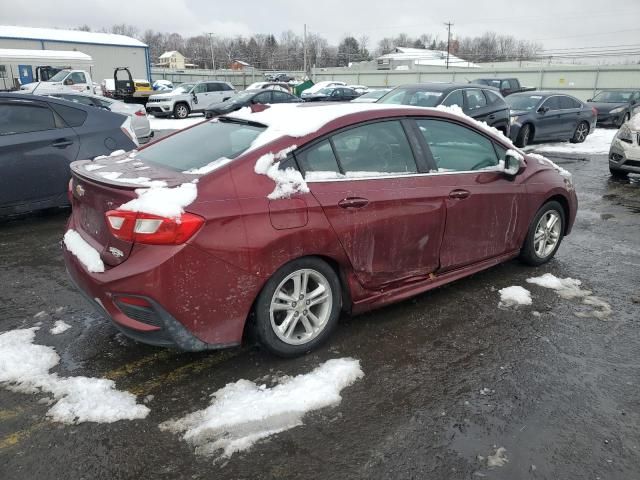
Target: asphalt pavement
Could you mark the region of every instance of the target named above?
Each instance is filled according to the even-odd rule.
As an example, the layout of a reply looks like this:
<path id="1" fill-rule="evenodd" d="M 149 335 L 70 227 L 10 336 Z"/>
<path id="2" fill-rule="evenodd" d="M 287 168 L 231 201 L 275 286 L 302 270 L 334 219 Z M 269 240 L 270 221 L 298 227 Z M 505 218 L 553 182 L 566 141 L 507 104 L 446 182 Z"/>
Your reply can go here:
<path id="1" fill-rule="evenodd" d="M 123 337 L 91 309 L 73 288 L 64 270 L 60 244 L 68 211 L 61 210 L 0 223 L 0 332 L 37 325 L 49 327 L 60 318 L 73 327 L 62 335 L 51 335 L 46 327 L 37 332 L 36 343 L 54 346 L 62 359 L 54 371 L 64 376 L 81 375 L 113 379 L 119 389 L 133 392 L 152 409 L 147 419 L 101 424 L 60 425 L 47 420 L 43 395 L 16 393 L 0 387 L 0 478 L 5 479 L 294 479 L 633 479 L 640 478 L 640 177 L 620 181 L 609 178 L 606 155 L 550 157 L 573 173 L 581 204 L 573 233 L 563 241 L 556 259 L 537 269 L 513 261 L 382 310 L 352 318 L 343 318 L 333 338 L 322 349 L 298 359 L 280 360 L 252 345 L 216 352 L 188 354 L 138 344 Z M 209 395 L 230 382 L 306 373 L 330 358 L 359 358 L 365 377 L 343 390 L 340 405 L 306 414 L 302 425 L 270 437 L 220 463 L 199 454 L 176 434 L 158 429 L 159 423 L 208 406 Z M 553 291 L 525 283 L 527 278 L 547 273 L 581 280 L 585 288 L 610 305 L 613 313 L 602 318 L 587 315 L 579 299 L 563 299 Z M 518 284 L 532 291 L 533 305 L 498 309 L 499 289 Z M 504 466 L 488 467 L 486 458 L 504 447 Z"/>

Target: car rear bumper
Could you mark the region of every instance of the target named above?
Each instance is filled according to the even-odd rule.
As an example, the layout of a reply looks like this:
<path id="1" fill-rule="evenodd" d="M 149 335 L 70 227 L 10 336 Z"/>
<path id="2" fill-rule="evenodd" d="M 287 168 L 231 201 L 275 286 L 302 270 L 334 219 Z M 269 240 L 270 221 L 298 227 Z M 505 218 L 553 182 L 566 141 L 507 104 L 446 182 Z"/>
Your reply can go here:
<path id="1" fill-rule="evenodd" d="M 144 343 L 190 351 L 196 351 L 231 347 L 241 343 L 245 322 L 261 284 L 257 279 L 190 245 L 159 247 L 166 250 L 158 254 L 158 246 L 142 246 L 120 265 L 106 269 L 103 273 L 89 273 L 75 256 L 63 246 L 63 254 L 68 273 L 75 285 L 93 305 L 127 336 Z M 139 308 L 122 302 L 123 297 L 143 299 L 148 307 Z M 72 220 L 68 227 L 74 228 Z"/>

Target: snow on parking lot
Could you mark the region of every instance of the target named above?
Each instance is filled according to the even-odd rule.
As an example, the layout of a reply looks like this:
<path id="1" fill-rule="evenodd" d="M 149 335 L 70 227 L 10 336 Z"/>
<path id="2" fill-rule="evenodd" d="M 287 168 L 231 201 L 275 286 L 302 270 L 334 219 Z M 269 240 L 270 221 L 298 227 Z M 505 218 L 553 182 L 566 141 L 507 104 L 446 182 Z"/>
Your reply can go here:
<path id="1" fill-rule="evenodd" d="M 618 130 L 614 129 L 596 128 L 587 138 L 583 143 L 574 144 L 569 142 L 549 143 L 529 146 L 524 150 L 529 151 L 534 151 L 544 153 L 559 153 L 582 154 L 608 154 L 610 146 L 614 137 Z"/>
<path id="2" fill-rule="evenodd" d="M 199 114 L 194 114 L 194 115 L 184 119 L 164 118 L 160 118 L 148 115 L 151 129 L 155 131 L 168 130 L 180 130 L 204 121 L 205 117 Z"/>
<path id="3" fill-rule="evenodd" d="M 149 412 L 148 407 L 136 403 L 136 397 L 130 393 L 116 390 L 114 382 L 106 379 L 83 377 L 61 377 L 56 373 L 48 372 L 59 363 L 60 358 L 53 347 L 33 343 L 38 326 L 33 328 L 12 330 L 0 334 L 0 383 L 11 391 L 30 394 L 39 393 L 48 393 L 52 395 L 52 406 L 47 413 L 50 418 L 61 423 L 74 424 L 85 422 L 111 423 L 120 420 L 145 418 Z"/>
<path id="4" fill-rule="evenodd" d="M 211 455 L 221 451 L 219 458 L 229 457 L 236 452 L 248 449 L 257 441 L 303 424 L 302 419 L 306 412 L 340 404 L 341 400 L 340 391 L 364 376 L 359 361 L 349 358 L 329 360 L 307 374 L 284 378 L 279 384 L 271 388 L 246 380 L 240 380 L 229 384 L 212 394 L 213 399 L 210 406 L 203 410 L 193 412 L 180 419 L 167 421 L 160 425 L 161 429 L 184 434 L 182 438 L 194 446 L 199 454 Z"/>

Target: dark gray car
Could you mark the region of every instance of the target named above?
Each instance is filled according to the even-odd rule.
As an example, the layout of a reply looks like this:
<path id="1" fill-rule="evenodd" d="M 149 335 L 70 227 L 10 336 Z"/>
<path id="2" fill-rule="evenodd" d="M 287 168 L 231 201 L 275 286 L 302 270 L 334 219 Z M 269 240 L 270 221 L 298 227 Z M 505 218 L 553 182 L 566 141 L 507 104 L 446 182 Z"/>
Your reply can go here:
<path id="1" fill-rule="evenodd" d="M 613 126 L 618 128 L 632 117 L 636 113 L 640 110 L 640 90 L 603 90 L 587 101 L 590 106 L 595 108 L 597 112 L 597 123 L 604 126 Z"/>
<path id="2" fill-rule="evenodd" d="M 0 191 L 0 216 L 16 214 L 68 204 L 67 192 L 70 176 L 69 163 L 79 159 L 90 159 L 100 155 L 107 155 L 116 150 L 129 150 L 138 146 L 134 141 L 135 135 L 130 125 L 130 119 L 126 116 L 88 106 L 51 98 L 26 94 L 0 93 L 0 177 L 2 184 Z"/>
<path id="3" fill-rule="evenodd" d="M 510 136 L 516 146 L 523 147 L 533 142 L 556 140 L 577 143 L 583 142 L 596 126 L 596 114 L 590 106 L 570 95 L 539 91 L 541 92 L 521 93 L 510 95 L 505 98 L 511 109 L 511 131 Z"/>
<path id="4" fill-rule="evenodd" d="M 501 131 L 507 136 L 509 135 L 509 108 L 498 90 L 485 85 L 446 83 L 425 83 L 399 86 L 382 97 L 377 103 L 388 104 L 398 104 L 428 107 L 435 107 L 439 105 L 448 106 L 456 105 L 462 109 L 464 113 L 479 121 L 483 121 Z"/>

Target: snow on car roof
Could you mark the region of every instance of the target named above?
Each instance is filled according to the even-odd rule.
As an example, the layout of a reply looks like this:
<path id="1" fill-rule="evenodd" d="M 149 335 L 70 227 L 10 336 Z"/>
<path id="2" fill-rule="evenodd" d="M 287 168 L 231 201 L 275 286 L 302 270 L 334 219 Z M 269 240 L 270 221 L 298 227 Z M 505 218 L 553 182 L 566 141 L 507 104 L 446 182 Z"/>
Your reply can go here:
<path id="1" fill-rule="evenodd" d="M 314 105 L 302 103 L 295 104 L 275 104 L 259 112 L 253 112 L 248 106 L 227 115 L 229 117 L 258 123 L 268 126 L 266 130 L 257 137 L 251 145 L 251 150 L 260 147 L 283 136 L 298 138 L 303 137 L 320 129 L 330 122 L 344 116 L 361 112 L 389 110 L 422 108 L 402 105 L 398 105 L 355 103 L 344 103 L 325 105 Z"/>
<path id="2" fill-rule="evenodd" d="M 131 37 L 116 34 L 57 29 L 45 28 L 39 28 L 19 26 L 0 26 L 0 38 L 44 40 L 67 42 L 111 45 L 144 47 L 148 46 L 144 43 Z"/>

